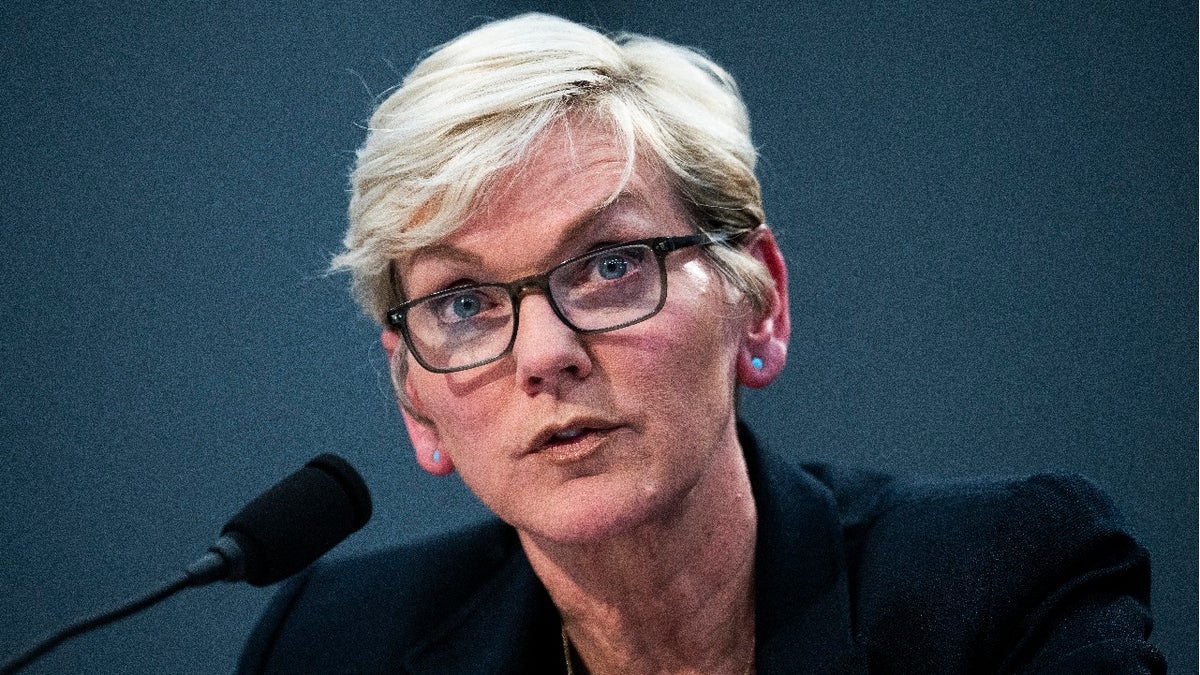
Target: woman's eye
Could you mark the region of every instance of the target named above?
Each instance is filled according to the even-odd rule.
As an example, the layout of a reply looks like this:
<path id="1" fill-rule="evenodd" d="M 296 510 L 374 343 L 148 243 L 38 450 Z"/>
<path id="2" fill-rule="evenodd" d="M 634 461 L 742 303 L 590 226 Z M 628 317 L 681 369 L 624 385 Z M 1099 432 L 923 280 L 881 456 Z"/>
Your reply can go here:
<path id="1" fill-rule="evenodd" d="M 494 303 L 487 294 L 478 289 L 471 289 L 437 298 L 434 305 L 434 314 L 441 323 L 455 323 L 470 320 L 488 311 Z"/>
<path id="2" fill-rule="evenodd" d="M 475 315 L 481 310 L 482 304 L 478 296 L 464 294 L 464 295 L 455 296 L 452 302 L 451 307 L 455 316 L 461 319 L 465 319 Z"/>
<path id="3" fill-rule="evenodd" d="M 607 255 L 598 259 L 596 263 L 596 271 L 599 276 L 606 280 L 613 280 L 621 277 L 628 273 L 630 265 L 629 261 L 625 257 L 618 255 Z"/>
<path id="4" fill-rule="evenodd" d="M 594 257 L 588 259 L 581 270 L 587 277 L 586 282 L 619 280 L 636 272 L 645 264 L 647 256 L 651 255 L 649 249 L 641 246 L 629 246 L 597 253 Z"/>

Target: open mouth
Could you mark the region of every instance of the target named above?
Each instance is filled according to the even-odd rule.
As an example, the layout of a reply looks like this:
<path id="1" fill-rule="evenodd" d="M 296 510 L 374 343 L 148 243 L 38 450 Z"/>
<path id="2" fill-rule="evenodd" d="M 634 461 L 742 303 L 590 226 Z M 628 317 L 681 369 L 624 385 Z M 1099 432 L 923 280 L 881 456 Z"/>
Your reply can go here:
<path id="1" fill-rule="evenodd" d="M 592 454 L 608 436 L 613 429 L 580 425 L 567 427 L 546 435 L 533 445 L 533 453 L 557 463 L 566 463 L 578 461 Z"/>
<path id="2" fill-rule="evenodd" d="M 594 431 L 588 428 L 572 428 L 555 433 L 546 442 L 545 446 L 558 446 L 572 444 L 584 439 Z"/>

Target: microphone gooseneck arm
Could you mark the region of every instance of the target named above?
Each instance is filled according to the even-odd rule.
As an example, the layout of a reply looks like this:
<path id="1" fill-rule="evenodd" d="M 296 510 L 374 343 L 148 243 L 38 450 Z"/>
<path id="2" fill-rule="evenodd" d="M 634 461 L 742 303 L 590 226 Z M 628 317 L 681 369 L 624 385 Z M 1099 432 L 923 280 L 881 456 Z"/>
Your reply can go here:
<path id="1" fill-rule="evenodd" d="M 299 572 L 366 523 L 373 511 L 369 491 L 358 472 L 341 457 L 328 453 L 318 456 L 250 502 L 228 522 L 207 552 L 188 565 L 180 577 L 116 608 L 83 618 L 41 639 L 32 647 L 0 663 L 0 675 L 11 675 L 65 641 L 148 608 L 186 588 L 202 586 L 217 581 L 244 581 L 257 586 L 269 585 Z"/>
<path id="2" fill-rule="evenodd" d="M 215 554 L 209 553 L 190 566 L 186 572 L 174 580 L 160 587 L 117 607 L 89 616 L 77 620 L 73 623 L 41 639 L 38 643 L 21 653 L 0 664 L 0 675 L 11 675 L 69 639 L 111 623 L 143 610 L 156 604 L 185 588 L 204 585 L 217 579 L 193 576 L 190 571 L 203 560 L 207 562 L 198 570 L 211 574 L 212 562 L 206 560 Z"/>

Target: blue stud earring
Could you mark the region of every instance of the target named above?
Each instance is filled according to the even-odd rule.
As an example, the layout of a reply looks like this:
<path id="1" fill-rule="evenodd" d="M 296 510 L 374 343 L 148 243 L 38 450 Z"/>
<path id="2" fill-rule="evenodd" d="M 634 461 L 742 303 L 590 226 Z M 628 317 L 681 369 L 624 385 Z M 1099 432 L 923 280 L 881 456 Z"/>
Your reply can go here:
<path id="1" fill-rule="evenodd" d="M 432 456 L 432 460 L 435 464 L 440 463 L 441 459 L 441 455 L 440 450 L 435 450 Z"/>
<path id="2" fill-rule="evenodd" d="M 764 363 L 761 358 L 756 356 L 752 358 L 751 363 L 752 367 L 756 370 L 760 371 L 764 368 Z"/>

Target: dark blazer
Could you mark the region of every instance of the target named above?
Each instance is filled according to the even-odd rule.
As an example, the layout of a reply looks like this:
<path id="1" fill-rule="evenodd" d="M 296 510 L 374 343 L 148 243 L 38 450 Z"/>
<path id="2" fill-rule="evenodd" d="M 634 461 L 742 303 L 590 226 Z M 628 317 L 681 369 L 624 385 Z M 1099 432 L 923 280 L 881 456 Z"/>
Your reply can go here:
<path id="1" fill-rule="evenodd" d="M 1074 476 L 1044 475 L 1024 479 L 918 482 L 818 465 L 796 466 L 762 448 L 742 430 L 759 517 L 756 569 L 757 673 L 1163 673 L 1163 658 L 1149 643 L 1149 562 L 1146 552 L 1129 536 L 1109 500 L 1091 483 Z M 239 668 L 244 673 L 565 673 L 558 614 L 523 553 L 513 530 L 500 522 L 487 522 L 430 541 L 351 560 L 319 565 L 287 585 L 273 601 L 248 642 Z"/>

